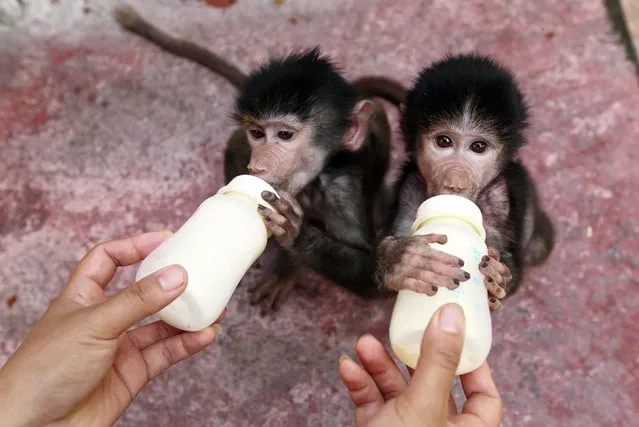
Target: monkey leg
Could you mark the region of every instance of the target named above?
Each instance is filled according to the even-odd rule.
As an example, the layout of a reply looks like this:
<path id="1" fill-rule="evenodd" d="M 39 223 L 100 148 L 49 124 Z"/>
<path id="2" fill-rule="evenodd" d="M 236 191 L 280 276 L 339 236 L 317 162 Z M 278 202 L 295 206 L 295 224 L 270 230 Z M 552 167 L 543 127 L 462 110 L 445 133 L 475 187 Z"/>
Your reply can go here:
<path id="1" fill-rule="evenodd" d="M 513 277 L 511 271 L 505 264 L 500 261 L 499 251 L 494 248 L 490 247 L 488 251 L 488 255 L 483 257 L 479 266 L 480 272 L 485 275 L 484 283 L 488 291 L 489 297 L 489 306 L 492 311 L 499 311 L 503 305 L 499 300 L 503 299 L 506 295 L 506 289 Z"/>
<path id="2" fill-rule="evenodd" d="M 238 175 L 249 174 L 247 167 L 250 160 L 251 152 L 250 145 L 242 128 L 238 128 L 233 133 L 227 142 L 224 153 L 225 183 L 229 182 Z"/>
<path id="3" fill-rule="evenodd" d="M 537 209 L 532 237 L 524 250 L 523 260 L 526 265 L 533 266 L 539 265 L 546 261 L 550 254 L 554 246 L 554 228 L 550 219 L 546 213 L 542 209 Z"/>
<path id="4" fill-rule="evenodd" d="M 266 280 L 259 282 L 249 290 L 251 306 L 261 303 L 262 308 L 261 312 L 263 316 L 270 311 L 278 311 L 287 299 L 297 283 L 301 270 L 297 264 L 292 261 L 290 257 L 284 254 L 273 271 L 268 274 Z"/>

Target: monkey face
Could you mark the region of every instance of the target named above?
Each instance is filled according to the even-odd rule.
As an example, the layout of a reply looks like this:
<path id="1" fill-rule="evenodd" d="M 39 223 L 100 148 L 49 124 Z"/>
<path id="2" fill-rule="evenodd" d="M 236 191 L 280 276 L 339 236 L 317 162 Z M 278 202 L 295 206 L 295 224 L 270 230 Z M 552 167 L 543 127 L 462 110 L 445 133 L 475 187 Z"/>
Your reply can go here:
<path id="1" fill-rule="evenodd" d="M 250 173 L 264 180 L 276 188 L 296 195 L 322 170 L 326 157 L 323 152 L 312 147 L 313 130 L 311 126 L 300 121 L 296 118 L 291 116 L 282 116 L 266 120 L 245 120 L 244 125 L 245 133 L 251 147 L 251 158 L 247 167 Z"/>
<path id="2" fill-rule="evenodd" d="M 422 134 L 418 154 L 418 165 L 421 173 L 427 183 L 428 197 L 443 194 L 450 194 L 459 195 L 475 201 L 479 193 L 499 172 L 499 156 L 502 146 L 496 138 L 491 133 L 465 130 L 457 127 L 439 127 L 433 130 Z"/>

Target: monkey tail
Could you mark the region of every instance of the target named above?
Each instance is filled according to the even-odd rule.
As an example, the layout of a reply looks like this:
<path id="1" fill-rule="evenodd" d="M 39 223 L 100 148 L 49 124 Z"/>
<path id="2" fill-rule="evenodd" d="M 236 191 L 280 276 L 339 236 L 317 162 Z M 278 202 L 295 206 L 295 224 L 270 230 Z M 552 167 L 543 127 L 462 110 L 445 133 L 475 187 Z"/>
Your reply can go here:
<path id="1" fill-rule="evenodd" d="M 125 6 L 117 7 L 114 14 L 115 19 L 121 27 L 144 38 L 176 56 L 190 60 L 203 66 L 222 76 L 228 81 L 238 90 L 245 84 L 247 77 L 242 71 L 212 52 L 203 47 L 184 39 L 174 37 L 163 31 L 144 19 L 130 4 Z"/>
<path id="2" fill-rule="evenodd" d="M 402 84 L 396 81 L 386 77 L 376 76 L 367 76 L 365 77 L 361 77 L 353 82 L 353 85 L 361 96 L 366 97 L 380 97 L 389 101 L 397 106 L 401 105 L 404 101 L 406 96 L 406 90 Z"/>

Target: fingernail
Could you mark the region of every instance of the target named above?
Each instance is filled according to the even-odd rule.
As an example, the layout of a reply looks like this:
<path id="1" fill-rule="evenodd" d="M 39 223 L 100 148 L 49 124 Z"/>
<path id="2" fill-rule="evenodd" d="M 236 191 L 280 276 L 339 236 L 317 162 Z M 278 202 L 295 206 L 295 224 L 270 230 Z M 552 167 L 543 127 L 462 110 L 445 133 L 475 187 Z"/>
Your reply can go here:
<path id="1" fill-rule="evenodd" d="M 437 293 L 438 289 L 437 287 L 433 286 L 431 286 L 431 290 L 436 293 Z"/>
<path id="2" fill-rule="evenodd" d="M 483 260 L 486 264 L 489 260 L 489 257 L 487 256 L 483 256 L 482 258 L 482 262 Z"/>
<path id="3" fill-rule="evenodd" d="M 490 283 L 494 282 L 493 281 L 493 279 L 489 277 L 488 279 L 487 277 L 487 282 Z"/>
<path id="4" fill-rule="evenodd" d="M 165 292 L 170 292 L 175 290 L 181 286 L 185 282 L 183 270 L 179 266 L 176 265 L 172 266 L 168 266 L 165 270 L 161 272 L 157 279 L 161 286 Z"/>
<path id="5" fill-rule="evenodd" d="M 460 281 L 457 279 L 453 279 L 454 284 L 459 285 Z"/>
<path id="6" fill-rule="evenodd" d="M 464 266 L 464 264 L 465 264 L 463 260 L 459 259 L 459 264 L 460 266 Z"/>
<path id="7" fill-rule="evenodd" d="M 265 210 L 266 208 L 266 207 L 260 204 L 259 206 L 258 204 L 258 209 L 261 210 Z"/>
<path id="8" fill-rule="evenodd" d="M 461 307 L 455 303 L 451 303 L 444 306 L 441 310 L 442 310 L 439 317 L 439 326 L 442 331 L 452 333 L 461 333 L 463 326 L 464 321 L 463 314 Z"/>
<path id="9" fill-rule="evenodd" d="M 342 361 L 346 360 L 350 360 L 351 358 L 347 355 L 342 355 L 339 360 L 340 365 L 342 362 Z"/>
<path id="10" fill-rule="evenodd" d="M 223 329 L 222 329 L 221 325 L 217 324 L 215 324 L 214 323 L 213 328 L 215 331 L 216 337 L 220 335 L 221 334 Z"/>
<path id="11" fill-rule="evenodd" d="M 486 268 L 487 266 L 487 264 L 485 263 L 481 263 L 480 266 L 482 268 Z"/>
<path id="12" fill-rule="evenodd" d="M 495 301 L 497 300 L 493 297 L 489 298 L 489 301 L 493 303 L 497 302 Z"/>
<path id="13" fill-rule="evenodd" d="M 470 279 L 471 276 L 470 275 L 468 272 L 464 272 L 464 275 L 466 279 Z"/>

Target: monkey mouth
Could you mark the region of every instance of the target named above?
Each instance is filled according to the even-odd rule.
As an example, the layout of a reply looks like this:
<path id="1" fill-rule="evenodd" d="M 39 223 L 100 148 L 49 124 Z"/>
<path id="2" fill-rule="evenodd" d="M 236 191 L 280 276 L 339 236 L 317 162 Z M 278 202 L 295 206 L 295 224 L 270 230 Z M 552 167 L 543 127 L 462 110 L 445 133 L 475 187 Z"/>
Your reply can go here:
<path id="1" fill-rule="evenodd" d="M 440 189 L 436 189 L 429 194 L 429 198 L 434 197 L 440 195 L 453 195 L 463 197 L 470 200 L 474 202 L 476 198 L 476 194 L 472 190 L 456 191 L 450 189 L 442 188 Z"/>

